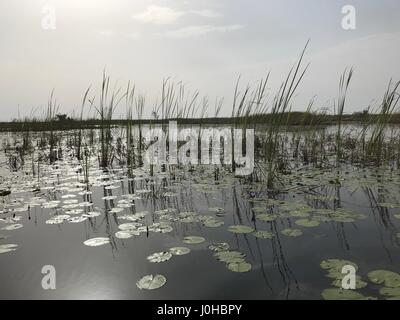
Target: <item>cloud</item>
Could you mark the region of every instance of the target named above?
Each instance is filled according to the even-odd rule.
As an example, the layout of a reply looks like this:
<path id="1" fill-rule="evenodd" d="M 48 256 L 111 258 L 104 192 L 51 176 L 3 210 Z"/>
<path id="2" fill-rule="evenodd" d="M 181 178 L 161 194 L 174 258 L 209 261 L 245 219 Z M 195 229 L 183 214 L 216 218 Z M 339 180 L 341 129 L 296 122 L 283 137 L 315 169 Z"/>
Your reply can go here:
<path id="1" fill-rule="evenodd" d="M 242 29 L 245 26 L 239 25 L 214 26 L 210 25 L 201 25 L 197 26 L 190 26 L 175 30 L 166 32 L 161 35 L 163 35 L 172 38 L 180 39 L 200 36 L 215 32 L 223 33 Z"/>
<path id="2" fill-rule="evenodd" d="M 102 36 L 115 36 L 116 34 L 113 30 L 109 29 L 105 29 L 101 30 L 94 30 L 95 33 Z"/>
<path id="3" fill-rule="evenodd" d="M 192 13 L 202 17 L 209 18 L 218 18 L 224 16 L 220 13 L 212 10 L 207 10 L 207 9 L 205 10 L 197 10 L 189 11 Z"/>
<path id="4" fill-rule="evenodd" d="M 147 8 L 144 12 L 134 15 L 133 14 L 133 18 L 143 23 L 151 23 L 159 25 L 168 24 L 175 22 L 176 20 L 184 14 L 184 12 L 178 11 L 167 7 L 163 7 L 154 5 L 152 5 L 147 7 Z"/>

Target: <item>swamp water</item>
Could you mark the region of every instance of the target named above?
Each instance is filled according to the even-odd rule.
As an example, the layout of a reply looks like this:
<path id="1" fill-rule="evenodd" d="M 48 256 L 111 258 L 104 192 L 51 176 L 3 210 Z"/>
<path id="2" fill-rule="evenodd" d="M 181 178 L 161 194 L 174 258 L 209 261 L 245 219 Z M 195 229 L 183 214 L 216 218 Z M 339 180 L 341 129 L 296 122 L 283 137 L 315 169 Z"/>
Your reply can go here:
<path id="1" fill-rule="evenodd" d="M 400 170 L 392 167 L 360 168 L 345 163 L 338 167 L 317 168 L 309 165 L 297 165 L 279 177 L 280 192 L 272 192 L 261 179 L 248 179 L 234 176 L 228 168 L 220 167 L 217 177 L 213 166 L 180 167 L 162 172 L 157 168 L 151 177 L 149 170 L 134 168 L 128 177 L 126 167 L 117 162 L 106 172 L 98 168 L 98 155 L 91 155 L 88 169 L 89 183 L 85 183 L 83 164 L 74 157 L 74 151 L 61 139 L 62 157 L 52 163 L 38 160 L 37 148 L 17 170 L 10 170 L 5 152 L 1 156 L 1 190 L 10 190 L 11 194 L 1 197 L 0 214 L 0 299 L 307 299 L 329 299 L 400 298 Z M 357 268 L 357 290 L 340 290 L 341 266 L 351 264 Z M 42 268 L 47 265 L 54 266 L 56 273 L 56 290 L 42 289 Z M 10 139 L 10 135 L 5 133 L 3 139 Z"/>

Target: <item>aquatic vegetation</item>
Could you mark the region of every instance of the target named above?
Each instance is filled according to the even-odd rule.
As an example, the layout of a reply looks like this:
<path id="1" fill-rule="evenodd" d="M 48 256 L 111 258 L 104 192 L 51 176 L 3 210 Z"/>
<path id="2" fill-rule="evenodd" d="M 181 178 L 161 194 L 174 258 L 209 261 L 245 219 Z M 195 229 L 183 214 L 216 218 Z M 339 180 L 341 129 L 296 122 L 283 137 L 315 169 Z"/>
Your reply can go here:
<path id="1" fill-rule="evenodd" d="M 147 260 L 150 262 L 154 263 L 158 263 L 167 261 L 172 258 L 172 253 L 170 252 L 156 252 L 158 253 L 154 253 L 147 257 Z"/>
<path id="2" fill-rule="evenodd" d="M 258 238 L 263 239 L 272 239 L 274 236 L 274 234 L 268 231 L 259 231 L 261 230 L 254 232 L 253 235 Z"/>
<path id="3" fill-rule="evenodd" d="M 1 229 L 1 230 L 10 231 L 19 229 L 23 227 L 23 225 L 21 224 L 11 224 L 6 226 L 2 228 Z"/>
<path id="4" fill-rule="evenodd" d="M 298 237 L 302 235 L 304 233 L 301 230 L 297 229 L 286 228 L 281 231 L 282 234 L 289 237 Z"/>
<path id="5" fill-rule="evenodd" d="M 245 256 L 246 255 L 238 251 L 219 251 L 214 254 L 214 255 L 219 261 L 226 262 L 226 263 L 241 262 Z"/>
<path id="6" fill-rule="evenodd" d="M 234 233 L 243 234 L 252 233 L 254 230 L 254 228 L 248 226 L 242 225 L 233 225 L 235 226 L 230 226 L 228 229 L 228 231 Z"/>
<path id="7" fill-rule="evenodd" d="M 389 299 L 400 299 L 400 288 L 398 287 L 393 288 L 389 287 L 385 287 L 380 289 L 379 293 L 384 296 L 389 296 Z"/>
<path id="8" fill-rule="evenodd" d="M 187 244 L 199 244 L 204 242 L 205 240 L 205 238 L 198 236 L 187 236 L 181 241 Z"/>
<path id="9" fill-rule="evenodd" d="M 396 84 L 387 91 L 377 114 L 369 114 L 358 124 L 348 124 L 344 108 L 352 71 L 345 72 L 340 81 L 340 91 L 334 115 L 312 110 L 312 100 L 304 113 L 291 112 L 291 100 L 307 69 L 302 67 L 303 53 L 272 99 L 266 100 L 268 76 L 257 83 L 257 88 L 236 88 L 231 119 L 206 118 L 209 102 L 205 97 L 198 106 L 195 96 L 185 102 L 183 89 L 165 81 L 160 103 L 155 103 L 152 118 L 143 118 L 147 106 L 145 96 L 136 95 L 133 85 L 122 91 L 117 87 L 111 91 L 109 77 L 104 74 L 99 100 L 92 99 L 85 93 L 80 119 L 72 130 L 57 131 L 57 124 L 49 120 L 49 132 L 4 134 L 5 160 L 9 174 L 6 178 L 0 177 L 0 221 L 2 230 L 11 231 L 25 226 L 24 232 L 35 232 L 41 228 L 64 235 L 83 229 L 85 239 L 97 234 L 105 236 L 84 241 L 85 246 L 105 246 L 94 251 L 110 250 L 114 256 L 125 255 L 128 249 L 141 247 L 145 241 L 156 242 L 167 251 L 154 253 L 145 259 L 135 260 L 138 264 L 167 262 L 174 256 L 188 255 L 192 250 L 185 247 L 169 247 L 181 241 L 189 246 L 204 243 L 216 259 L 224 264 L 223 272 L 249 272 L 255 269 L 254 276 L 262 275 L 264 280 L 277 269 L 283 278 L 280 290 L 287 290 L 297 298 L 297 290 L 283 286 L 303 281 L 290 259 L 298 246 L 314 246 L 327 250 L 326 254 L 336 257 L 335 243 L 351 259 L 355 249 L 360 247 L 366 230 L 376 230 L 371 225 L 378 226 L 379 238 L 394 258 L 397 254 L 400 180 L 400 129 L 389 126 L 397 101 Z M 255 128 L 255 149 L 254 170 L 247 176 L 235 176 L 238 163 L 212 165 L 185 163 L 145 164 L 145 154 L 153 143 L 145 139 L 145 129 L 159 126 L 167 139 L 169 133 L 168 120 L 172 119 L 185 128 L 194 127 L 196 123 L 193 118 L 200 115 L 200 131 L 204 132 L 218 122 L 226 124 L 229 135 L 236 129 Z M 341 290 L 342 267 L 347 264 L 359 267 L 351 261 L 327 258 L 320 265 L 326 272 L 323 279 L 330 288 L 322 292 L 323 299 L 371 299 L 361 293 Z M 383 286 L 380 290 L 381 297 L 391 299 L 399 298 L 400 275 L 392 271 L 376 270 L 369 274 L 356 277 L 356 289 L 377 289 L 371 283 Z M 148 274 L 136 283 L 140 289 L 158 289 L 166 283 L 165 276 Z M 126 119 L 115 119 L 117 104 L 126 98 Z M 82 110 L 89 103 L 94 109 L 94 120 L 82 120 Z M 0 253 L 15 251 L 18 246 L 0 244 Z M 13 148 L 19 141 L 27 145 L 23 152 Z M 177 148 L 185 148 L 186 138 L 179 141 Z M 212 141 L 208 151 L 211 155 L 216 147 Z M 175 258 L 174 263 L 180 263 L 189 257 Z M 215 110 L 216 115 L 222 105 L 217 100 Z M 169 266 L 158 264 L 149 266 L 163 269 Z M 299 241 L 282 238 L 303 236 Z M 48 114 L 54 114 L 54 98 L 51 109 Z M 33 221 L 38 228 L 27 228 Z M 10 237 L 19 237 L 20 233 L 10 233 Z M 220 147 L 221 159 L 226 156 Z M 244 138 L 242 149 L 247 146 Z"/>
<path id="10" fill-rule="evenodd" d="M 368 278 L 369 278 L 371 282 L 378 284 L 383 284 L 387 287 L 394 288 L 400 287 L 400 274 L 387 270 L 376 270 L 369 273 L 368 274 Z"/>
<path id="11" fill-rule="evenodd" d="M 216 252 L 222 251 L 226 251 L 229 250 L 230 247 L 228 243 L 224 243 L 224 242 L 222 243 L 214 243 L 208 246 L 209 249 Z"/>
<path id="12" fill-rule="evenodd" d="M 152 276 L 154 275 L 147 275 L 143 277 L 139 280 L 137 281 L 136 285 L 139 289 L 152 290 L 160 288 L 165 285 L 166 281 L 167 281 L 165 277 L 162 275 L 156 274 L 158 275 Z"/>
<path id="13" fill-rule="evenodd" d="M 297 225 L 305 227 L 315 227 L 319 225 L 321 223 L 317 220 L 307 219 L 299 219 L 301 220 L 296 220 L 295 223 Z"/>
<path id="14" fill-rule="evenodd" d="M 190 253 L 191 250 L 189 248 L 183 247 L 173 247 L 169 249 L 169 252 L 173 255 L 185 255 L 189 253 Z"/>
<path id="15" fill-rule="evenodd" d="M 227 266 L 228 269 L 234 272 L 238 272 L 240 273 L 247 272 L 251 271 L 251 264 L 250 264 L 246 262 L 230 262 L 232 263 L 228 263 Z"/>
<path id="16" fill-rule="evenodd" d="M 324 290 L 321 295 L 326 300 L 376 300 L 376 298 L 368 297 L 365 296 L 353 290 L 349 290 L 333 288 L 329 288 Z"/>
<path id="17" fill-rule="evenodd" d="M 11 252 L 17 250 L 18 245 L 14 244 L 0 244 L 0 254 L 5 253 Z"/>
<path id="18" fill-rule="evenodd" d="M 106 237 L 95 237 L 97 238 L 92 238 L 87 240 L 83 242 L 84 245 L 93 247 L 98 246 L 100 246 L 111 243 L 110 242 L 110 239 Z"/>

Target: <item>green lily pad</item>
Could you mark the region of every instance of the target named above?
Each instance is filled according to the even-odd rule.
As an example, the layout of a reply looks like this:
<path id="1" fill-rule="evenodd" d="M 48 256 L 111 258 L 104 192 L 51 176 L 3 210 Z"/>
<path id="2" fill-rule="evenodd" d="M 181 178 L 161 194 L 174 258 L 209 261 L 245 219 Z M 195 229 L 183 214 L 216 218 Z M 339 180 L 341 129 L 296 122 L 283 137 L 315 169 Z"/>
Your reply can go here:
<path id="1" fill-rule="evenodd" d="M 275 214 L 270 214 L 264 213 L 266 214 L 260 214 L 256 216 L 256 219 L 262 221 L 266 222 L 270 222 L 274 221 L 279 217 Z"/>
<path id="2" fill-rule="evenodd" d="M 307 227 L 315 227 L 319 225 L 320 223 L 320 222 L 316 220 L 305 219 L 302 219 L 295 221 L 295 225 L 296 224 L 300 226 Z"/>
<path id="3" fill-rule="evenodd" d="M 385 283 L 383 284 L 387 287 L 394 288 L 400 287 L 400 274 L 391 271 L 385 270 L 376 270 L 369 273 L 368 274 L 369 280 L 376 284 L 380 284 Z"/>
<path id="4" fill-rule="evenodd" d="M 230 247 L 228 243 L 222 242 L 220 243 L 214 243 L 210 245 L 209 246 L 208 248 L 213 251 L 217 252 L 229 250 Z"/>
<path id="5" fill-rule="evenodd" d="M 214 256 L 220 261 L 228 263 L 238 262 L 242 262 L 245 256 L 245 254 L 238 251 L 221 251 L 214 254 Z"/>
<path id="6" fill-rule="evenodd" d="M 355 268 L 356 272 L 358 269 L 358 265 L 353 262 L 347 260 L 335 259 L 327 259 L 322 261 L 320 265 L 322 269 L 328 270 L 331 276 L 329 277 L 334 278 L 341 278 L 343 277 L 342 270 L 345 265 L 351 265 Z M 331 275 L 336 275 L 334 276 Z"/>
<path id="7" fill-rule="evenodd" d="M 146 258 L 150 262 L 154 263 L 158 263 L 167 261 L 172 258 L 172 253 L 170 252 L 156 252 L 158 253 L 154 253 Z"/>
<path id="8" fill-rule="evenodd" d="M 158 275 L 158 274 L 154 276 L 152 275 L 147 275 L 140 279 L 136 284 L 139 289 L 150 290 L 158 289 L 159 288 L 166 284 L 166 278 L 162 275 Z"/>
<path id="9" fill-rule="evenodd" d="M 190 253 L 191 250 L 189 248 L 183 247 L 174 247 L 169 249 L 169 252 L 174 255 L 184 255 Z"/>
<path id="10" fill-rule="evenodd" d="M 353 290 L 349 290 L 334 288 L 330 288 L 324 290 L 321 295 L 326 300 L 370 300 L 375 299 L 370 297 L 365 297 L 365 296 Z"/>
<path id="11" fill-rule="evenodd" d="M 287 229 L 283 229 L 281 232 L 283 235 L 291 237 L 298 237 L 302 235 L 304 233 L 300 230 L 298 229 L 294 229 L 288 228 Z"/>
<path id="12" fill-rule="evenodd" d="M 400 298 L 400 287 L 393 288 L 387 287 L 383 287 L 385 288 L 381 288 L 379 292 L 380 292 L 381 295 L 387 296 L 398 297 Z"/>
<path id="13" fill-rule="evenodd" d="M 234 272 L 237 272 L 242 273 L 251 271 L 251 264 L 250 264 L 246 262 L 231 262 L 233 263 L 228 263 L 227 266 L 228 269 Z"/>
<path id="14" fill-rule="evenodd" d="M 356 289 L 360 289 L 365 287 L 369 284 L 367 282 L 363 281 L 362 280 L 360 276 L 356 276 Z M 332 283 L 333 286 L 340 288 L 342 288 L 342 279 L 344 275 L 345 274 L 340 274 L 340 277 L 337 277 Z"/>
<path id="15" fill-rule="evenodd" d="M 205 240 L 205 238 L 198 236 L 186 236 L 182 241 L 187 244 L 199 244 L 204 242 Z"/>
<path id="16" fill-rule="evenodd" d="M 274 236 L 274 234 L 268 231 L 257 231 L 253 233 L 254 236 L 261 239 L 272 239 Z"/>
<path id="17" fill-rule="evenodd" d="M 254 231 L 255 230 L 251 227 L 243 225 L 233 225 L 235 226 L 230 226 L 228 229 L 229 232 L 237 233 L 241 234 L 245 234 L 250 233 Z"/>
<path id="18" fill-rule="evenodd" d="M 225 224 L 224 223 L 224 222 L 220 220 L 212 218 L 210 219 L 208 219 L 204 221 L 204 225 L 205 227 L 214 228 L 219 227 Z"/>

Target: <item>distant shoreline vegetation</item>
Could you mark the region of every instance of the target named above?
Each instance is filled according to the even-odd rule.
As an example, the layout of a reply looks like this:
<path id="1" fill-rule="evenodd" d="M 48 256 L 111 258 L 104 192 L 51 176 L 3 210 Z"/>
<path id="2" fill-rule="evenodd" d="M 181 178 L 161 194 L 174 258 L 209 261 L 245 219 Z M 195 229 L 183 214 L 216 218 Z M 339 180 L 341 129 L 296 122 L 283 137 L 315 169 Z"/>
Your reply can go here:
<path id="1" fill-rule="evenodd" d="M 176 121 L 182 125 L 200 124 L 205 125 L 225 125 L 243 123 L 244 119 L 251 128 L 251 124 L 264 125 L 274 124 L 274 114 L 261 114 L 259 115 L 253 115 L 245 117 L 218 117 L 196 118 L 147 119 L 138 120 L 132 119 L 116 119 L 104 120 L 107 124 L 115 126 L 125 126 L 128 122 L 133 125 L 146 124 L 166 124 L 170 121 Z M 0 132 L 33 131 L 40 131 L 55 130 L 54 125 L 59 130 L 86 129 L 96 129 L 102 124 L 102 120 L 98 119 L 87 119 L 85 120 L 63 117 L 50 120 L 41 120 L 33 119 L 15 120 L 8 122 L 0 122 Z M 321 114 L 306 112 L 288 112 L 283 115 L 286 119 L 285 124 L 289 126 L 314 126 L 317 124 L 321 126 L 335 125 L 340 123 L 348 123 L 361 124 L 366 122 L 373 123 L 378 122 L 380 114 L 356 113 L 345 115 L 344 114 L 340 120 L 338 115 Z M 386 123 L 400 124 L 400 113 L 393 113 Z"/>

